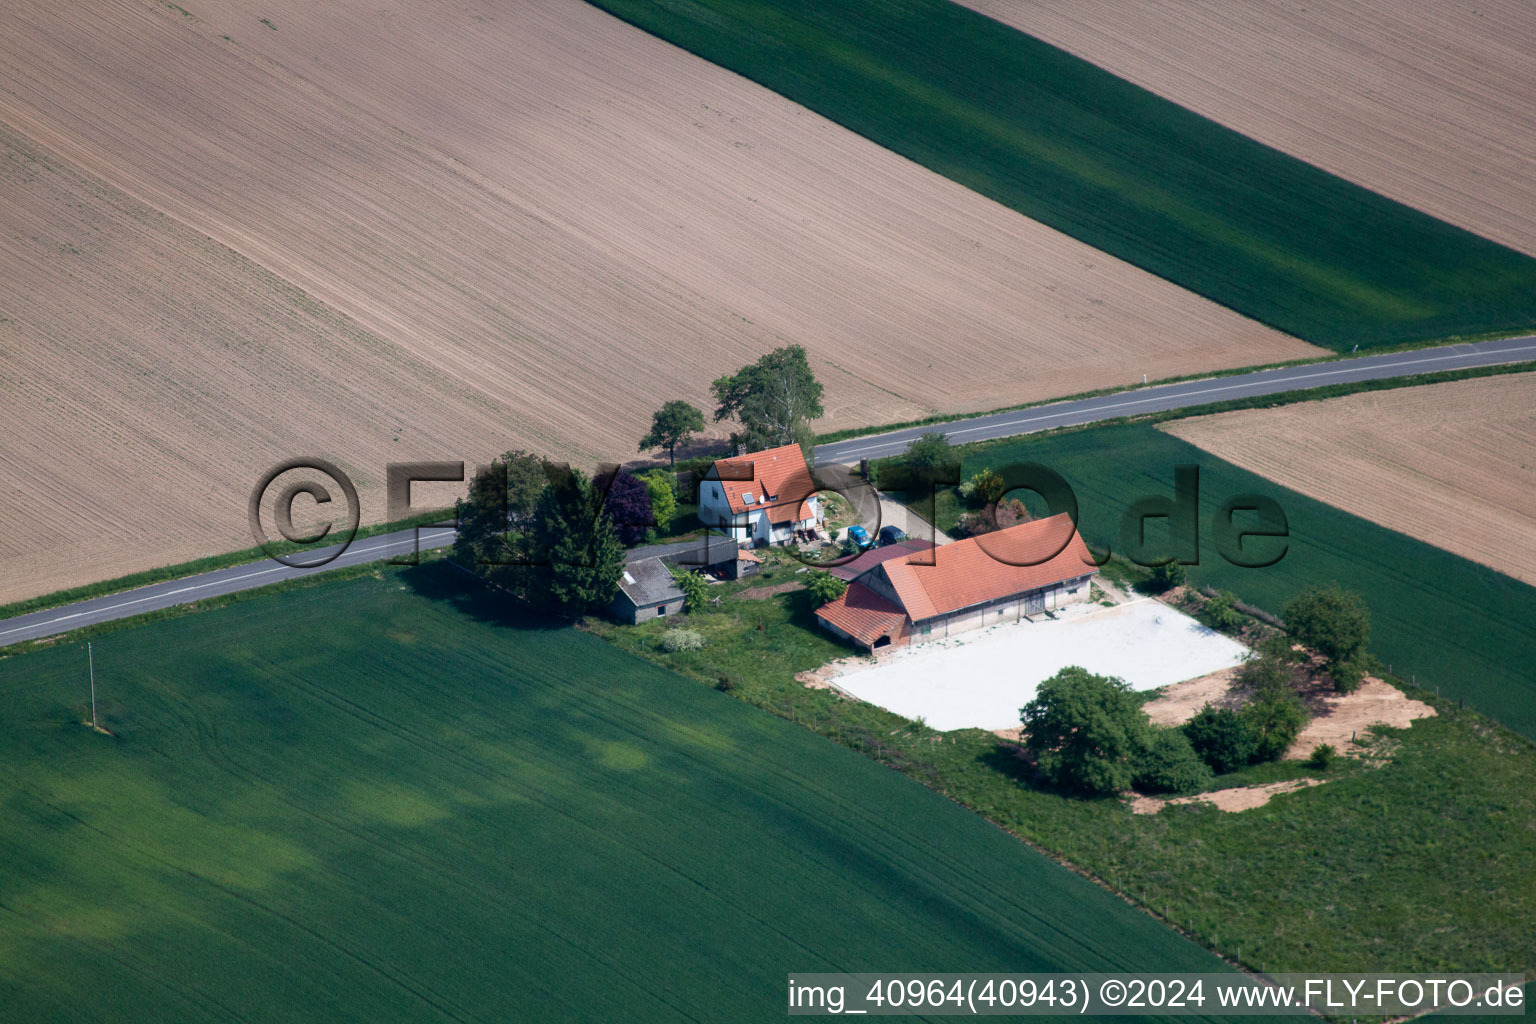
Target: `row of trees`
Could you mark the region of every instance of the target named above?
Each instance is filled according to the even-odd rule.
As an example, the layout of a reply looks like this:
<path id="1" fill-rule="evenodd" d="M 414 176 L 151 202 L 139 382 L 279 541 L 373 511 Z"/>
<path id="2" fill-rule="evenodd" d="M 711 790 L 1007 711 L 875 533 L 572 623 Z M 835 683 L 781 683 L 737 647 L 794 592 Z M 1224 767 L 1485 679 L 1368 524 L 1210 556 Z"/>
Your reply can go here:
<path id="1" fill-rule="evenodd" d="M 655 473 L 638 476 L 612 469 L 595 479 L 526 451 L 510 451 L 476 473 L 459 513 L 460 527 L 454 547 L 454 560 L 532 607 L 570 618 L 603 608 L 613 599 L 624 567 L 625 547 L 642 541 L 650 530 L 667 525 L 677 505 L 671 474 Z"/>
<path id="2" fill-rule="evenodd" d="M 816 380 L 803 347 L 796 345 L 778 348 L 734 374 L 718 377 L 710 386 L 717 405 L 713 415 L 714 423 L 733 419 L 738 425 L 730 440 L 736 451 L 755 451 L 798 442 L 809 458 L 814 437 L 808 424 L 822 415 L 823 386 Z M 677 450 L 705 428 L 703 411 L 683 400 L 670 400 L 653 414 L 651 429 L 639 442 L 638 452 L 666 450 L 674 466 Z"/>
<path id="3" fill-rule="evenodd" d="M 1246 765 L 1281 758 L 1309 719 L 1305 705 L 1287 683 L 1278 681 L 1253 695 L 1241 710 L 1208 706 L 1180 728 L 1154 725 L 1142 709 L 1141 700 L 1122 680 L 1096 675 L 1074 665 L 1039 685 L 1036 698 L 1021 710 L 1025 749 L 1032 755 L 1042 776 L 1058 788 L 1088 794 L 1112 794 L 1132 788 L 1149 793 L 1184 793 L 1202 790 L 1216 774 L 1230 772 Z"/>

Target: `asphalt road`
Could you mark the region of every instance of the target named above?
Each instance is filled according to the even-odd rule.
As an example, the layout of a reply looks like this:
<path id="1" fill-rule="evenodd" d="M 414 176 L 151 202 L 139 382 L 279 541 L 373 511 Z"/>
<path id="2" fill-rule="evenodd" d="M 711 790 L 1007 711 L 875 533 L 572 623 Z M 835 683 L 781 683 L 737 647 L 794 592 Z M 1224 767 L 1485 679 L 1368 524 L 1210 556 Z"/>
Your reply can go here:
<path id="1" fill-rule="evenodd" d="M 412 530 L 408 529 L 357 541 L 327 565 L 310 568 L 295 568 L 270 561 L 235 566 L 45 610 L 0 620 L 0 646 L 67 632 L 74 629 L 292 579 L 410 553 L 413 545 Z M 421 528 L 421 551 L 451 544 L 454 530 L 439 528 Z M 302 554 L 306 560 L 317 560 L 335 550 L 333 546 Z"/>
<path id="2" fill-rule="evenodd" d="M 1536 359 L 1536 335 L 1522 338 L 1456 345 L 1289 367 L 1136 389 L 1098 397 L 1053 403 L 1011 412 L 979 416 L 942 424 L 905 429 L 818 446 L 815 450 L 816 465 L 848 463 L 900 454 L 912 440 L 927 432 L 942 431 L 954 443 L 989 440 L 1055 428 L 1229 400 L 1345 383 L 1477 367 Z"/>
<path id="3" fill-rule="evenodd" d="M 922 433 L 940 430 L 956 443 L 1000 438 L 1119 417 L 1348 382 L 1379 379 L 1536 359 L 1536 336 L 1356 358 L 1149 387 L 1093 398 L 1059 402 L 1018 411 L 979 416 L 934 426 L 905 429 L 819 446 L 814 451 L 818 466 L 897 454 Z M 0 620 L 0 646 L 63 633 L 82 627 L 406 553 L 414 542 L 409 529 L 356 542 L 334 561 L 317 568 L 294 568 L 271 562 L 247 564 Z M 453 530 L 422 527 L 420 543 L 423 550 L 451 544 Z M 320 557 L 330 547 L 305 557 Z"/>

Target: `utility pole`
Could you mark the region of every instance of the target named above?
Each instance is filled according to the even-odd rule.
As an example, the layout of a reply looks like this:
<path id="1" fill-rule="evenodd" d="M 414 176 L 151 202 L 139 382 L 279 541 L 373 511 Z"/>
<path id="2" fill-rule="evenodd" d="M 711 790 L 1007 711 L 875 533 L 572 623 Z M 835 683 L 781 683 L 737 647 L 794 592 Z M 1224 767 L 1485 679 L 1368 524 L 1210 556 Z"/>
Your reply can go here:
<path id="1" fill-rule="evenodd" d="M 88 642 L 88 655 L 90 670 L 91 698 L 92 702 L 92 722 L 93 730 L 99 730 L 99 726 L 97 720 L 96 693 L 94 683 L 94 672 L 93 649 L 92 644 Z"/>

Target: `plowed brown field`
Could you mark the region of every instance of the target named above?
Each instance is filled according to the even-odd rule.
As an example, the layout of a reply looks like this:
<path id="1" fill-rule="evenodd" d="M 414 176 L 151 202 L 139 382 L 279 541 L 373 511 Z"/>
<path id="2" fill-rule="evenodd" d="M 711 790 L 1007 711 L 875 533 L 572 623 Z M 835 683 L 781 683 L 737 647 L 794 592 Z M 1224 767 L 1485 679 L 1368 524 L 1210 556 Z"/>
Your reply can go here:
<path id="1" fill-rule="evenodd" d="M 1172 421 L 1164 429 L 1216 455 L 1327 503 L 1536 585 L 1536 374 L 1514 374 L 1361 394 L 1261 410 L 1246 410 Z"/>
<path id="2" fill-rule="evenodd" d="M 970 7 L 1072 53 L 1246 135 L 1373 190 L 1528 254 L 1536 252 L 1536 9 L 1526 0 L 1483 0 L 1447 3 L 1434 0 L 1311 0 L 1303 4 L 1253 0 L 1170 0 L 1153 4 L 1120 0 L 963 0 Z"/>
<path id="3" fill-rule="evenodd" d="M 86 7 L 22 0 L 0 6 L 0 121 L 7 195 L 0 209 L 4 270 L 0 426 L 0 602 L 248 544 L 243 503 L 259 472 L 283 457 L 311 453 L 338 460 L 360 484 L 365 522 L 381 519 L 385 460 L 477 458 L 518 445 L 581 462 L 630 457 L 654 407 L 676 396 L 707 406 L 707 382 L 786 342 L 805 344 L 828 391 L 826 428 L 990 407 L 1153 377 L 1306 356 L 1317 351 L 1045 229 L 761 89 L 574 0 L 394 4 L 108 0 Z"/>

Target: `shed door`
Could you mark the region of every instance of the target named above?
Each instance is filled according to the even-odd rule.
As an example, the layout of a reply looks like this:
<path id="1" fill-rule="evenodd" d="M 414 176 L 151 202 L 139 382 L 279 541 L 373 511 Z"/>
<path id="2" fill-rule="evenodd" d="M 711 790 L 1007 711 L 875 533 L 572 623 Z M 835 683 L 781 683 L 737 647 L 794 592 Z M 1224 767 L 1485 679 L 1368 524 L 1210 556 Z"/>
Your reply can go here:
<path id="1" fill-rule="evenodd" d="M 1044 613 L 1045 608 L 1044 591 L 1036 591 L 1030 593 L 1025 596 L 1025 615 L 1032 615 Z"/>

